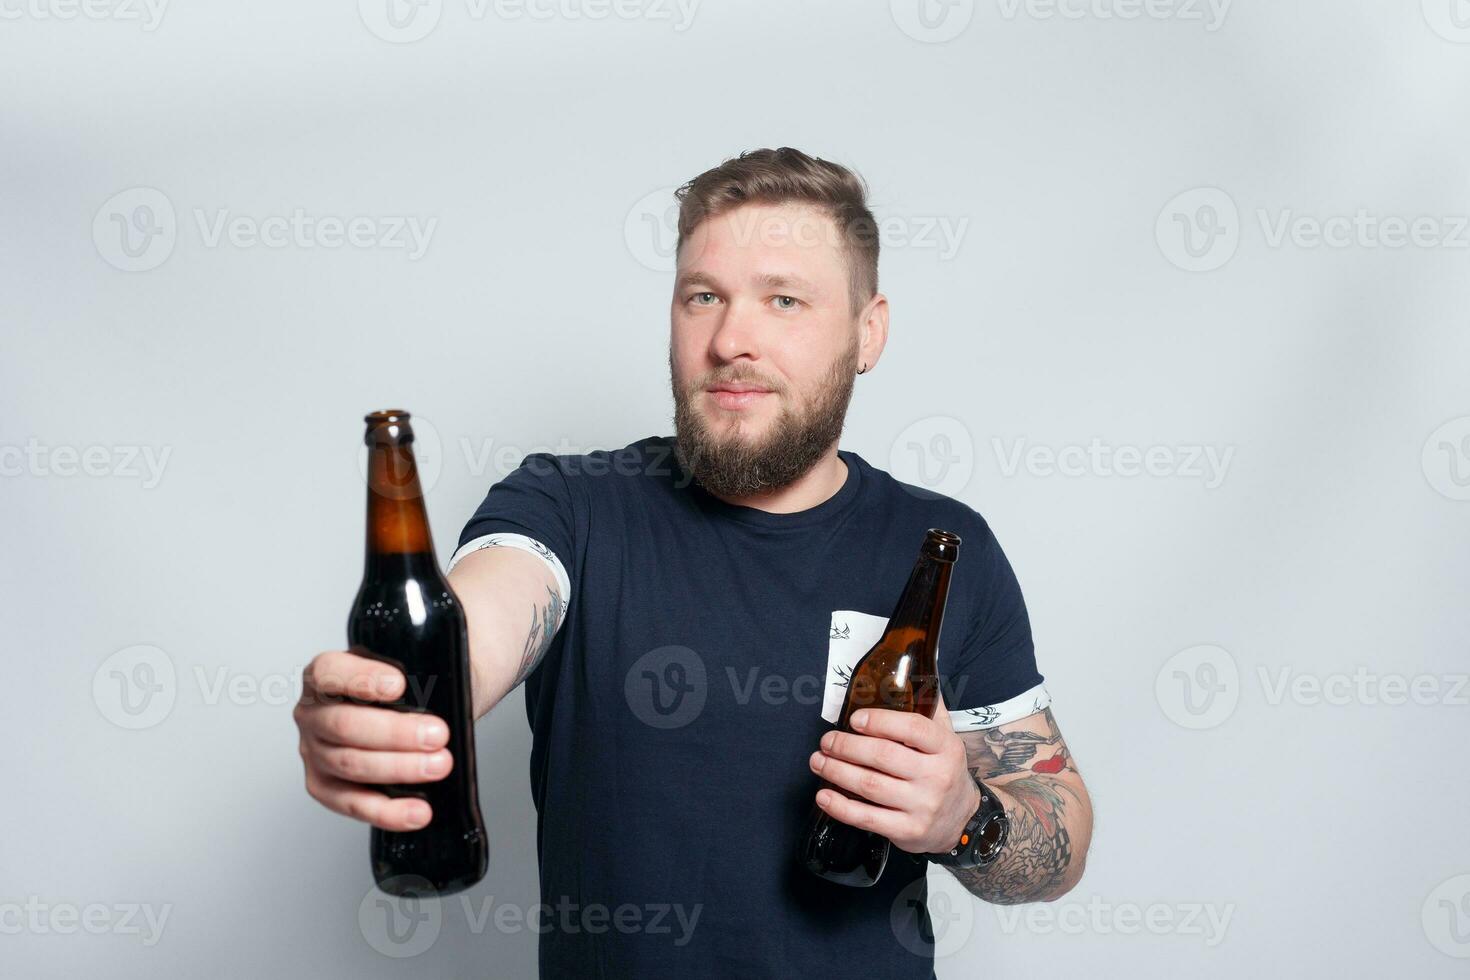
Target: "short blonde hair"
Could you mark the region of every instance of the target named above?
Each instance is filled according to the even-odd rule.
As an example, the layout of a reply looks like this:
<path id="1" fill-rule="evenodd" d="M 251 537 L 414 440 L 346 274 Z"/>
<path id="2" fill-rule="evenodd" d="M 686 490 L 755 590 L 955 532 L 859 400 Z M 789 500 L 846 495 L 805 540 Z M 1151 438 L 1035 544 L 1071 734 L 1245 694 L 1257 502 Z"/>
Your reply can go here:
<path id="1" fill-rule="evenodd" d="M 877 225 L 867 203 L 867 185 L 860 175 L 841 165 L 807 155 L 792 147 L 749 150 L 691 179 L 677 189 L 674 195 L 679 204 L 678 249 L 702 222 L 746 203 L 782 204 L 803 203 L 817 207 L 834 222 L 848 260 L 850 302 L 854 316 L 878 291 L 879 241 Z"/>

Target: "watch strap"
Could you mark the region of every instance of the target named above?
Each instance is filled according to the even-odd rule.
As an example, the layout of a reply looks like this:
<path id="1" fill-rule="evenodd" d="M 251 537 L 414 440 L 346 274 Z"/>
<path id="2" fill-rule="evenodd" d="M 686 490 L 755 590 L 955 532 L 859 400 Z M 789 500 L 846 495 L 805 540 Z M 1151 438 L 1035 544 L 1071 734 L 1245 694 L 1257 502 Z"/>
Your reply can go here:
<path id="1" fill-rule="evenodd" d="M 951 867 L 971 868 L 984 866 L 993 862 L 1003 847 L 1009 831 L 1009 820 L 1000 801 L 987 786 L 971 774 L 981 795 L 980 804 L 964 828 L 956 845 L 950 851 L 926 854 L 926 858 L 939 864 Z M 999 821 L 998 838 L 989 847 L 985 846 L 982 833 L 992 821 Z"/>

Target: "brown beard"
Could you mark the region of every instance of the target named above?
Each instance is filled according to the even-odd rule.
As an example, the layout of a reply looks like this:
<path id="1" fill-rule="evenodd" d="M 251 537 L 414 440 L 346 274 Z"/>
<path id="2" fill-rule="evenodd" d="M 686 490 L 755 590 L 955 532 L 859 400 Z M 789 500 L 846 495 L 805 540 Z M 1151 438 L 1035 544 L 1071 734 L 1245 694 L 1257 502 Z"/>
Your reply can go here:
<path id="1" fill-rule="evenodd" d="M 743 425 L 723 440 L 713 434 L 704 414 L 694 408 L 694 399 L 702 397 L 708 380 L 704 378 L 682 391 L 674 379 L 673 354 L 670 348 L 670 379 L 675 401 L 676 455 L 681 466 L 708 491 L 720 497 L 744 497 L 767 494 L 790 485 L 809 471 L 840 438 L 853 389 L 859 346 L 856 331 L 848 348 L 836 359 L 810 401 L 794 408 L 787 400 L 765 438 L 753 443 L 742 437 Z M 776 396 L 785 398 L 785 391 L 777 390 Z"/>

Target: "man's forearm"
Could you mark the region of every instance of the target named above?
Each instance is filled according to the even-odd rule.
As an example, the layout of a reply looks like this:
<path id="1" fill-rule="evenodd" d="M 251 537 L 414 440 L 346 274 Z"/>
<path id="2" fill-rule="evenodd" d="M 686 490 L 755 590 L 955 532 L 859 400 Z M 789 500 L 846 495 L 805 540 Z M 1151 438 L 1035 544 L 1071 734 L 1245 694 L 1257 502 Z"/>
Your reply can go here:
<path id="1" fill-rule="evenodd" d="M 1049 709 L 1045 713 L 1044 730 L 1007 730 L 1008 726 L 986 734 L 980 744 L 967 743 L 967 762 L 973 774 L 995 793 L 1009 817 L 1009 835 L 994 863 L 981 868 L 951 870 L 971 893 L 995 904 L 1015 904 L 1056 899 L 1071 889 L 1082 876 L 1092 830 L 1092 810 L 1089 795 L 1066 750 Z M 1039 749 L 1046 749 L 1042 772 L 1034 768 Z"/>
<path id="2" fill-rule="evenodd" d="M 1084 792 L 1080 797 L 1070 785 L 1047 776 L 1028 776 L 1005 784 L 1004 788 L 990 787 L 1005 808 L 1010 825 L 1008 838 L 995 862 L 980 869 L 952 869 L 956 877 L 976 896 L 996 904 L 1015 904 L 1056 899 L 1071 889 L 1082 875 L 1089 833 L 1079 833 L 1080 811 L 1088 808 Z M 1081 838 L 1081 849 L 1075 844 Z"/>
<path id="3" fill-rule="evenodd" d="M 549 649 L 563 606 L 554 576 L 540 560 L 516 548 L 487 548 L 467 555 L 450 574 L 450 580 L 466 614 L 475 718 L 482 717 L 532 672 Z"/>

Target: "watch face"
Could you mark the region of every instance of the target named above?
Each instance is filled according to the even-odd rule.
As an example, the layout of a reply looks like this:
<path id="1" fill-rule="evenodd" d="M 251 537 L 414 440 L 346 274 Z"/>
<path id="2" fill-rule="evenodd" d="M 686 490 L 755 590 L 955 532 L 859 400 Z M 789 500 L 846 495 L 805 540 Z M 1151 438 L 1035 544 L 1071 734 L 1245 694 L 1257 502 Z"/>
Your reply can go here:
<path id="1" fill-rule="evenodd" d="M 1006 835 L 1006 818 L 1000 814 L 996 814 L 986 821 L 978 830 L 976 835 L 975 850 L 981 858 L 991 858 L 999 848 Z"/>

